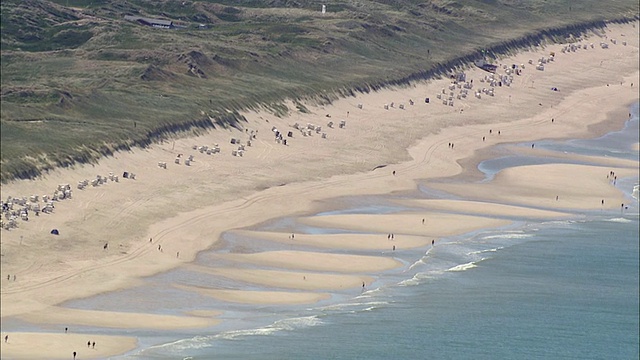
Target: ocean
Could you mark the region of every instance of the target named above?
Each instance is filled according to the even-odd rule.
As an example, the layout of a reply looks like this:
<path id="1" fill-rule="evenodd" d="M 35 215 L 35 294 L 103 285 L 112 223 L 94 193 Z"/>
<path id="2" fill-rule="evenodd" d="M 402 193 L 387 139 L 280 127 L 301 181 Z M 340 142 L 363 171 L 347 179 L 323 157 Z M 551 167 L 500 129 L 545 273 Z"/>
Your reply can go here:
<path id="1" fill-rule="evenodd" d="M 213 280 L 189 271 L 178 269 L 146 279 L 146 284 L 136 288 L 64 303 L 67 307 L 125 311 L 151 311 L 164 314 L 180 314 L 193 309 L 224 310 L 223 323 L 210 329 L 156 331 L 108 330 L 85 327 L 77 331 L 130 335 L 140 338 L 140 348 L 116 359 L 468 359 L 639 359 L 639 349 L 639 258 L 638 177 L 618 179 L 616 186 L 628 196 L 627 209 L 580 211 L 572 220 L 544 220 L 516 218 L 511 226 L 440 239 L 434 247 L 396 251 L 392 255 L 406 264 L 403 268 L 381 274 L 367 288 L 335 292 L 332 298 L 313 305 L 230 305 L 171 287 L 171 283 L 223 287 L 237 285 L 219 279 Z M 536 147 L 571 153 L 607 156 L 638 160 L 638 151 L 631 148 L 638 139 L 638 103 L 631 108 L 633 116 L 621 130 L 596 139 L 536 142 Z M 344 213 L 384 213 L 406 210 L 389 203 L 389 197 L 364 197 L 344 200 L 344 208 L 315 216 Z M 505 167 L 549 162 L 545 159 L 530 157 L 506 157 L 484 161 L 478 167 L 488 179 Z M 336 233 L 342 230 L 303 227 L 290 217 L 263 224 L 266 229 L 294 228 L 296 232 Z M 224 237 L 225 247 L 243 246 L 244 238 Z M 207 265 L 215 249 L 199 254 L 196 263 Z M 264 249 L 278 249 L 284 245 L 265 242 Z M 439 195 L 421 186 L 423 197 Z M 251 284 L 244 289 L 260 289 Z"/>

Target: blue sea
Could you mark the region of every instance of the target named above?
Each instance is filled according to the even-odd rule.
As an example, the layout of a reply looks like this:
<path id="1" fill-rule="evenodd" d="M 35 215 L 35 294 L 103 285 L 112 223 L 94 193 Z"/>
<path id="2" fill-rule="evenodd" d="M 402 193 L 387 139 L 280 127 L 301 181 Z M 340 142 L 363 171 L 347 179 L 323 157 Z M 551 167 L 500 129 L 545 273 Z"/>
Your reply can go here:
<path id="1" fill-rule="evenodd" d="M 106 333 L 138 336 L 140 348 L 117 359 L 411 359 L 639 359 L 639 349 L 639 250 L 638 177 L 618 179 L 616 186 L 629 198 L 624 209 L 577 212 L 572 220 L 542 220 L 519 218 L 510 226 L 441 239 L 432 247 L 398 251 L 388 255 L 405 262 L 404 268 L 380 274 L 366 289 L 352 289 L 334 293 L 332 299 L 311 305 L 268 306 L 264 305 L 230 305 L 171 287 L 171 283 L 224 287 L 238 284 L 218 279 L 214 280 L 180 269 L 149 278 L 142 287 L 65 303 L 68 307 L 126 311 L 147 311 L 154 307 L 156 313 L 178 314 L 195 309 L 224 310 L 221 324 L 210 329 L 158 331 L 110 330 Z M 638 160 L 638 151 L 631 148 L 638 139 L 638 103 L 631 108 L 633 115 L 622 130 L 592 140 L 548 141 L 536 142 L 536 147 L 570 153 L 606 156 Z M 391 196 L 343 199 L 344 206 L 329 213 L 385 213 L 406 210 L 390 203 Z M 487 160 L 478 166 L 488 179 L 505 167 L 548 162 L 548 159 L 518 156 Z M 274 219 L 261 227 L 273 230 L 294 228 L 298 232 L 338 232 L 342 230 L 302 227 L 292 218 Z M 245 239 L 228 236 L 223 239 L 223 248 L 243 246 Z M 196 262 L 202 265 L 209 263 L 216 249 L 200 254 Z M 285 245 L 265 242 L 264 250 L 278 249 Z M 426 191 L 411 196 L 427 198 L 437 193 Z M 105 333 L 104 329 L 83 328 L 83 331 Z M 260 289 L 251 284 L 245 289 Z"/>

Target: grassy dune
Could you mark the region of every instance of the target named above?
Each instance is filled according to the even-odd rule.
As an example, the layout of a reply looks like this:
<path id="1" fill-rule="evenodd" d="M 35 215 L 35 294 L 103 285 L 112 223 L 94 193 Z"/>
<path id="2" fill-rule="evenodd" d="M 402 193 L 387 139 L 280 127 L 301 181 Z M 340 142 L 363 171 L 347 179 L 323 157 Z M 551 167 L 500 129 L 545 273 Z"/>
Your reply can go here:
<path id="1" fill-rule="evenodd" d="M 638 18 L 638 2 L 629 0 L 598 1 L 544 0 L 431 0 L 327 1 L 327 14 L 321 14 L 318 1 L 254 0 L 171 1 L 167 0 L 7 0 L 1 2 L 1 140 L 0 179 L 5 182 L 15 178 L 30 178 L 56 166 L 69 166 L 77 162 L 90 162 L 119 150 L 145 145 L 163 138 L 182 135 L 218 127 L 243 126 L 239 110 L 261 107 L 282 115 L 290 111 L 306 111 L 302 106 L 292 110 L 281 105 L 284 98 L 328 102 L 336 98 L 434 76 L 474 58 L 487 48 L 491 57 L 543 41 L 565 42 L 589 28 L 603 26 L 604 22 Z M 159 30 L 123 20 L 126 14 L 173 20 L 180 28 Z"/>

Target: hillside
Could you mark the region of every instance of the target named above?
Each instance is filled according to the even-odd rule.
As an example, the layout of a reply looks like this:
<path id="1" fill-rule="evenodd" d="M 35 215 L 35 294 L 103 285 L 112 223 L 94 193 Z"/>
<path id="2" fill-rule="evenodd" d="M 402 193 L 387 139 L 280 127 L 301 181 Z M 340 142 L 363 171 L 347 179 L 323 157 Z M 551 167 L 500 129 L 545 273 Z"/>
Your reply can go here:
<path id="1" fill-rule="evenodd" d="M 324 15 L 317 1 L 303 0 L 174 1 L 170 0 L 7 0 L 1 2 L 1 181 L 34 177 L 54 167 L 92 161 L 119 150 L 146 145 L 177 133 L 191 133 L 214 127 L 243 126 L 239 110 L 261 107 L 282 115 L 290 111 L 307 111 L 301 103 L 297 109 L 288 109 L 280 103 L 284 98 L 329 102 L 337 96 L 348 96 L 355 91 L 367 92 L 389 84 L 398 84 L 432 75 L 465 58 L 477 57 L 481 50 L 504 51 L 548 38 L 558 41 L 569 41 L 587 27 L 600 26 L 606 21 L 621 21 L 638 17 L 638 1 L 624 0 L 601 1 L 539 0 L 431 0 L 327 1 Z M 146 26 L 143 21 L 124 20 L 126 15 L 173 22 L 170 29 Z"/>

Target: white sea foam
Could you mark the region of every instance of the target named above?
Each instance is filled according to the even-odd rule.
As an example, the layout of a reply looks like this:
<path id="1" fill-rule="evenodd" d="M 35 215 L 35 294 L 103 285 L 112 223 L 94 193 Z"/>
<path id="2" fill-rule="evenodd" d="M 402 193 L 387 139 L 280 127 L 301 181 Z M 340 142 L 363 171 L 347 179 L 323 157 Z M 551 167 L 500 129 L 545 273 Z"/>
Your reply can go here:
<path id="1" fill-rule="evenodd" d="M 489 249 L 481 250 L 470 252 L 466 255 L 474 255 L 486 253 L 491 252 L 496 252 L 503 249 L 505 247 L 497 247 L 499 248 L 495 248 Z"/>
<path id="2" fill-rule="evenodd" d="M 583 223 L 587 221 L 583 219 L 573 219 L 571 220 L 554 220 L 541 223 L 541 224 L 545 226 L 562 227 L 568 227 L 572 226 L 577 223 Z"/>
<path id="3" fill-rule="evenodd" d="M 609 222 L 624 223 L 629 223 L 633 221 L 625 218 L 612 218 L 612 219 L 605 220 Z"/>
<path id="4" fill-rule="evenodd" d="M 270 327 L 263 327 L 265 328 L 250 329 L 229 331 L 223 332 L 213 337 L 223 339 L 230 340 L 234 340 L 240 337 L 253 336 L 263 336 L 272 334 L 281 330 L 276 328 Z"/>
<path id="5" fill-rule="evenodd" d="M 469 262 L 471 263 L 461 264 L 446 270 L 452 272 L 464 271 L 477 267 L 477 265 L 473 262 Z"/>
<path id="6" fill-rule="evenodd" d="M 140 353 L 144 353 L 145 350 L 153 351 L 155 349 L 162 349 L 162 351 L 168 353 L 170 352 L 177 353 L 192 349 L 199 349 L 204 348 L 211 347 L 210 341 L 212 337 L 208 336 L 196 336 L 192 338 L 182 339 L 175 341 L 163 344 L 152 346 L 147 349 L 142 349 Z"/>
<path id="7" fill-rule="evenodd" d="M 422 282 L 421 280 L 433 278 L 435 274 L 440 273 L 442 272 L 430 271 L 432 272 L 426 273 L 416 273 L 412 278 L 403 280 L 396 284 L 399 286 L 413 286 L 418 285 Z"/>
<path id="8" fill-rule="evenodd" d="M 636 200 L 639 200 L 640 184 L 636 184 L 633 189 L 632 192 L 631 196 Z"/>
<path id="9" fill-rule="evenodd" d="M 357 308 L 365 308 L 363 309 L 357 309 L 349 311 L 351 313 L 355 313 L 359 311 L 364 311 L 368 309 L 379 308 L 389 304 L 389 302 L 385 301 L 374 301 L 370 302 L 363 302 L 345 303 L 330 305 L 323 307 L 319 308 L 319 310 L 324 311 L 335 311 L 339 312 L 347 309 L 356 307 Z"/>
<path id="10" fill-rule="evenodd" d="M 375 296 L 377 293 L 382 291 L 382 289 L 378 287 L 378 288 L 373 289 L 364 291 L 361 295 L 355 297 L 355 299 L 369 298 Z"/>
<path id="11" fill-rule="evenodd" d="M 482 237 L 483 240 L 498 239 L 522 239 L 529 238 L 533 236 L 532 234 L 518 233 L 503 233 L 501 234 L 489 235 Z"/>
<path id="12" fill-rule="evenodd" d="M 415 267 L 421 265 L 426 265 L 426 264 L 423 259 L 425 259 L 425 257 L 422 257 L 422 258 L 413 263 L 406 271 L 412 270 Z"/>
<path id="13" fill-rule="evenodd" d="M 485 260 L 485 258 L 481 259 L 481 260 L 458 265 L 448 269 L 447 271 L 450 272 L 456 272 L 465 271 L 477 267 L 477 263 L 481 261 Z"/>
<path id="14" fill-rule="evenodd" d="M 233 340 L 240 337 L 253 336 L 263 336 L 270 335 L 277 332 L 285 330 L 289 331 L 307 327 L 315 326 L 323 323 L 317 316 L 308 316 L 304 317 L 298 317 L 279 320 L 268 326 L 254 329 L 238 330 L 223 332 L 213 337 L 229 340 Z"/>

